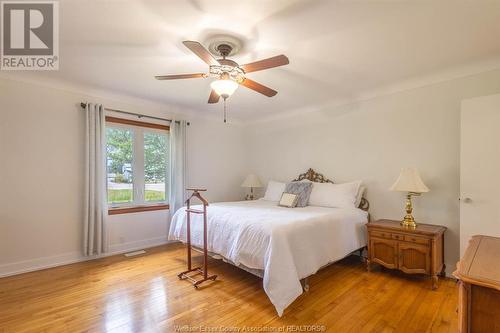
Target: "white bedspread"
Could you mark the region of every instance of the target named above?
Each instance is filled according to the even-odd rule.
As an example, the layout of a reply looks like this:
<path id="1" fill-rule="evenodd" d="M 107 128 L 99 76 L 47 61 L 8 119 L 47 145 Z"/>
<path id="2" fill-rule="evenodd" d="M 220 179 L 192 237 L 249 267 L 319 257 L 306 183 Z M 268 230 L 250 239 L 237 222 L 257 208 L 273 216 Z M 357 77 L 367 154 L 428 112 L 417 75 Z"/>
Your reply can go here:
<path id="1" fill-rule="evenodd" d="M 292 303 L 303 291 L 299 280 L 315 273 L 322 266 L 344 257 L 353 251 L 366 245 L 364 225 L 367 221 L 367 212 L 359 209 L 347 209 L 318 207 L 290 208 L 279 207 L 276 202 L 256 200 L 251 201 L 216 203 L 210 204 L 208 208 L 208 251 L 219 254 L 237 265 L 242 264 L 247 267 L 264 271 L 263 282 L 264 289 L 280 316 L 286 307 Z M 177 211 L 171 221 L 169 239 L 186 241 L 186 216 L 185 207 Z M 203 247 L 203 216 L 199 214 L 191 214 L 191 243 L 198 247 Z"/>

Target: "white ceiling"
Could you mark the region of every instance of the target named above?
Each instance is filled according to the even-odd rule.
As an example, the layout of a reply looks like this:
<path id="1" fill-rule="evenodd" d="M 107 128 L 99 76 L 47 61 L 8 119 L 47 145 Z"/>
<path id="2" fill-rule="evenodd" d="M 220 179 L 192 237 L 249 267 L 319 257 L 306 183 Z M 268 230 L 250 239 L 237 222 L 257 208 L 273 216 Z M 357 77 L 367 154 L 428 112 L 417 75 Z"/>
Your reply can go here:
<path id="1" fill-rule="evenodd" d="M 208 67 L 181 44 L 184 39 L 203 41 L 210 34 L 223 32 L 244 38 L 246 42 L 245 50 L 233 59 L 241 64 L 283 53 L 289 57 L 290 65 L 261 72 L 251 73 L 247 76 L 278 91 L 277 97 L 269 98 L 242 87 L 231 97 L 229 106 L 233 117 L 245 120 L 308 108 L 312 106 L 352 100 L 362 95 L 399 82 L 500 57 L 500 1 L 457 1 L 423 0 L 408 1 L 388 0 L 384 1 L 260 0 L 141 0 L 60 0 L 60 70 L 56 72 L 17 72 L 12 75 L 41 79 L 51 78 L 108 90 L 186 107 L 206 113 L 220 114 L 222 105 L 208 105 L 209 79 L 199 79 L 172 81 L 156 81 L 153 75 L 206 71 Z"/>

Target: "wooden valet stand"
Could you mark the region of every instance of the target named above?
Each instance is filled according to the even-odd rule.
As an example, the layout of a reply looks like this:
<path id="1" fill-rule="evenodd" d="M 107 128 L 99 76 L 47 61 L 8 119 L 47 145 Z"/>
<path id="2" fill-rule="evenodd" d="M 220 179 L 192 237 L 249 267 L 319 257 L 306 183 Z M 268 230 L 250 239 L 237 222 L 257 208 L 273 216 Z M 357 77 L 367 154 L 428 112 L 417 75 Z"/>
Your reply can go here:
<path id="1" fill-rule="evenodd" d="M 197 290 L 200 284 L 208 280 L 216 281 L 217 275 L 208 275 L 208 261 L 207 238 L 207 211 L 208 201 L 201 196 L 200 192 L 206 191 L 206 189 L 187 188 L 187 191 L 193 191 L 193 192 L 186 202 L 187 206 L 186 210 L 187 214 L 187 252 L 188 270 L 185 271 L 178 274 L 179 279 L 190 281 Z M 191 245 L 190 222 L 192 213 L 195 214 L 203 214 L 203 252 L 204 256 L 203 261 L 203 267 L 192 267 Z M 191 201 L 194 197 L 199 199 L 203 205 L 203 210 L 193 209 L 191 207 Z M 194 276 L 199 274 L 203 276 L 201 279 L 195 279 Z M 192 272 L 196 274 L 187 275 Z"/>

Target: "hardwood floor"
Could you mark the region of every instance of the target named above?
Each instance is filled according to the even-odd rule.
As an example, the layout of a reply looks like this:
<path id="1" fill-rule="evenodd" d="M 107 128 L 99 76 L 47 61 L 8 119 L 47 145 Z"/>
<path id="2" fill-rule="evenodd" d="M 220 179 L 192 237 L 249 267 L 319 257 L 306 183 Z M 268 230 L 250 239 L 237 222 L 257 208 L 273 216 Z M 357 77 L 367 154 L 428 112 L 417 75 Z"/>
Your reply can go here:
<path id="1" fill-rule="evenodd" d="M 453 280 L 441 280 L 439 290 L 431 291 L 429 279 L 388 271 L 366 272 L 364 265 L 354 256 L 323 269 L 310 279 L 310 291 L 299 298 L 286 310 L 283 317 L 279 318 L 263 290 L 260 279 L 221 261 L 210 260 L 211 271 L 219 275 L 218 282 L 197 291 L 186 281 L 179 281 L 175 274 L 185 269 L 185 251 L 183 245 L 173 244 L 147 250 L 149 254 L 139 257 L 127 258 L 121 255 L 0 279 L 0 332 L 164 332 L 187 331 L 189 324 L 192 332 L 224 330 L 230 332 L 229 327 L 269 329 L 266 332 L 291 325 L 320 325 L 331 332 L 457 332 L 457 288 Z M 288 331 L 298 331 L 299 327 L 290 327 Z"/>

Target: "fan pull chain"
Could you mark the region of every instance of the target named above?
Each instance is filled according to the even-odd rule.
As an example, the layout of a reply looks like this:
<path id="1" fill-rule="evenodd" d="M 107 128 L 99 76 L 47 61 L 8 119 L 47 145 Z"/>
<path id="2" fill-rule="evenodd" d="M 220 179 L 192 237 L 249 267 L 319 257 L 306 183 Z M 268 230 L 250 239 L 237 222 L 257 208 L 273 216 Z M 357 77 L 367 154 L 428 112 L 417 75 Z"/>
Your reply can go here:
<path id="1" fill-rule="evenodd" d="M 224 105 L 224 109 L 223 113 L 224 111 L 223 117 L 224 115 L 224 123 L 227 123 L 226 118 L 226 99 L 225 97 L 223 101 Z"/>

